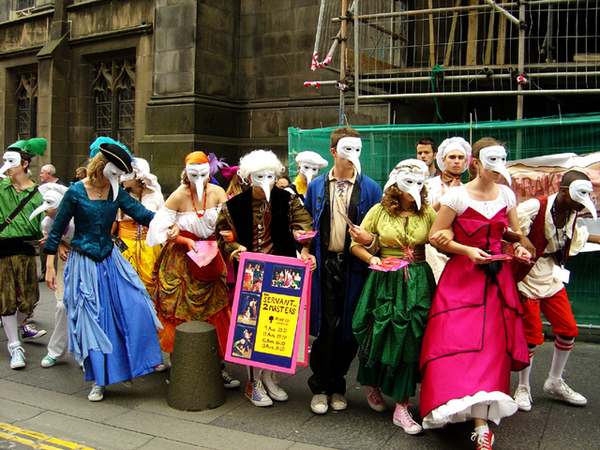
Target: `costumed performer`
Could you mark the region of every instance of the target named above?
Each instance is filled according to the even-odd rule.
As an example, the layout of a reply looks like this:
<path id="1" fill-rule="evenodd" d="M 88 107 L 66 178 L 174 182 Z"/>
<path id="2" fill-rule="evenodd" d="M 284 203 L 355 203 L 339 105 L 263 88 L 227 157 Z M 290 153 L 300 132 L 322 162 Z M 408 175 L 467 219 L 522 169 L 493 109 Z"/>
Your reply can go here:
<path id="1" fill-rule="evenodd" d="M 302 233 L 312 231 L 312 219 L 295 196 L 279 188 L 274 189 L 275 182 L 284 169 L 282 164 L 272 151 L 256 150 L 241 158 L 238 173 L 241 179 L 250 184 L 251 188 L 232 198 L 225 203 L 218 217 L 216 228 L 218 232 L 217 237 L 224 252 L 232 260 L 239 261 L 241 252 L 246 251 L 292 257 L 296 257 L 295 241 Z M 254 406 L 270 406 L 274 401 L 287 401 L 288 394 L 279 386 L 274 371 L 248 367 L 250 377 L 244 393 Z M 315 269 L 315 259 L 309 252 L 310 240 L 304 243 L 300 255 L 304 261 L 311 260 L 311 270 Z M 256 266 L 257 276 L 250 276 L 254 279 L 261 278 L 260 269 Z"/>
<path id="2" fill-rule="evenodd" d="M 297 165 L 298 172 L 293 184 L 288 184 L 284 189 L 294 194 L 298 197 L 302 204 L 304 203 L 305 195 L 307 191 L 308 185 L 313 179 L 317 177 L 321 169 L 327 167 L 328 163 L 326 160 L 317 153 L 313 151 L 304 151 L 297 154 L 295 161 Z"/>
<path id="3" fill-rule="evenodd" d="M 180 186 L 172 193 L 158 212 L 148 231 L 146 244 L 152 246 L 164 243 L 167 239 L 167 230 L 176 223 L 181 232 L 175 241 L 167 243 L 163 248 L 155 264 L 152 277 L 153 283 L 150 292 L 163 328 L 159 333 L 161 347 L 164 352 L 172 354 L 176 328 L 179 324 L 190 321 L 202 321 L 215 325 L 218 338 L 220 357 L 224 358 L 231 314 L 226 283 L 226 267 L 218 249 L 209 263 L 201 268 L 186 255 L 190 251 L 196 252 L 196 241 L 215 241 L 215 224 L 221 205 L 226 199 L 225 192 L 220 186 L 210 183 L 211 171 L 208 157 L 202 151 L 195 151 L 186 156 L 185 165 Z M 239 387 L 240 381 L 233 378 L 222 364 L 222 378 L 225 388 Z"/>
<path id="4" fill-rule="evenodd" d="M 0 169 L 0 174 L 8 175 L 0 180 L 0 310 L 2 323 L 8 342 L 8 350 L 11 357 L 10 369 L 20 369 L 26 366 L 25 352 L 21 344 L 19 329 L 23 341 L 46 335 L 45 329 L 37 331 L 30 325 L 26 324 L 19 326 L 32 313 L 39 300 L 39 291 L 34 243 L 42 237 L 40 216 L 29 221 L 30 214 L 44 202 L 35 184 L 28 176 L 29 167 L 34 156 L 38 155 L 43 156 L 45 152 L 47 143 L 44 138 L 34 138 L 27 141 L 23 140 L 16 142 L 7 148 L 3 155 L 4 163 Z"/>
<path id="5" fill-rule="evenodd" d="M 314 229 L 319 231 L 314 242 L 318 269 L 313 273 L 310 312 L 310 335 L 317 336 L 312 345 L 309 364 L 313 373 L 307 381 L 313 395 L 309 404 L 314 414 L 326 414 L 330 406 L 335 411 L 346 410 L 348 403 L 346 397 L 346 376 L 358 349 L 358 345 L 352 331 L 352 320 L 360 294 L 369 271 L 366 264 L 350 252 L 351 239 L 365 245 L 375 242 L 372 236 L 356 224 L 362 221 L 370 208 L 381 200 L 382 190 L 376 182 L 361 172 L 360 158 L 362 151 L 362 141 L 358 131 L 350 127 L 335 128 L 330 137 L 330 153 L 334 162 L 332 170 L 312 180 L 308 187 L 304 206 L 314 220 Z"/>
<path id="6" fill-rule="evenodd" d="M 69 350 L 76 360 L 84 364 L 86 381 L 95 381 L 88 398 L 91 402 L 104 399 L 105 386 L 119 382 L 130 384 L 130 380 L 153 371 L 155 367 L 163 362 L 156 330 L 160 325 L 146 288 L 133 268 L 113 243 L 110 232 L 119 208 L 139 223 L 147 227 L 155 215 L 118 186 L 119 176 L 132 171 L 130 154 L 122 143 L 104 143 L 99 145 L 97 155 L 92 152 L 86 178 L 71 185 L 64 195 L 45 245 L 45 251 L 48 255 L 46 283 L 53 290 L 57 289 L 54 258 L 65 229 L 73 217 L 75 229 L 64 273 L 64 301 L 69 321 Z M 178 234 L 174 227 L 170 232 L 173 238 Z"/>
<path id="7" fill-rule="evenodd" d="M 442 199 L 440 210 L 430 232 L 430 242 L 451 255 L 441 276 L 431 307 L 422 349 L 420 366 L 422 375 L 420 406 L 424 429 L 437 428 L 452 423 L 474 420 L 476 429 L 472 435 L 478 449 L 492 449 L 494 436 L 487 423 L 488 419 L 495 422 L 516 412 L 517 406 L 510 394 L 510 370 L 523 370 L 528 364 L 527 347 L 523 330 L 521 306 L 511 268 L 500 260 L 493 260 L 492 255 L 501 253 L 501 238 L 509 228 L 520 234 L 514 193 L 508 186 L 496 184 L 503 175 L 510 185 L 510 176 L 505 166 L 506 149 L 492 138 L 483 138 L 474 143 L 472 164 L 477 171 L 477 178 L 464 185 L 449 189 Z M 452 227 L 455 238 L 444 244 L 437 241 L 438 233 Z M 514 243 L 515 256 L 530 258 L 530 253 L 521 245 Z"/>
<path id="8" fill-rule="evenodd" d="M 59 257 L 56 270 L 57 278 L 57 288 L 55 292 L 56 304 L 54 319 L 54 329 L 47 345 L 47 354 L 42 360 L 40 365 L 44 368 L 48 368 L 54 366 L 58 360 L 65 356 L 68 350 L 68 320 L 63 300 L 64 292 L 64 284 L 63 279 L 64 269 L 70 247 L 70 241 L 73 236 L 74 230 L 74 221 L 71 219 L 63 235 L 58 247 L 58 253 Z M 55 183 L 45 183 L 38 188 L 45 202 L 30 215 L 30 221 L 39 214 L 43 212 L 45 217 L 42 220 L 41 224 L 44 237 L 41 242 L 45 242 L 50 231 L 60 204 L 68 188 L 66 186 Z"/>
<path id="9" fill-rule="evenodd" d="M 425 259 L 425 245 L 429 239 L 429 232 L 436 215 L 435 210 L 425 203 L 426 191 L 423 187 L 428 174 L 428 167 L 424 162 L 416 159 L 407 159 L 397 164 L 386 183 L 382 200 L 370 209 L 360 226 L 368 232 L 377 236 L 379 251 L 375 256 L 362 245 L 354 242 L 350 245 L 352 253 L 371 266 L 381 266 L 382 259 L 390 257 L 408 262 L 407 266 L 395 271 L 384 271 L 372 270 L 368 275 L 353 318 L 353 331 L 359 345 L 359 364 L 357 380 L 365 387 L 369 406 L 376 411 L 384 411 L 387 407 L 381 393 L 391 396 L 397 402 L 392 421 L 410 435 L 422 432 L 422 427 L 414 421 L 408 407 L 408 398 L 415 395 L 416 385 L 420 380 L 419 371 L 419 356 L 429 310 L 436 285 L 431 269 Z"/>
<path id="10" fill-rule="evenodd" d="M 600 235 L 590 235 L 587 227 L 577 223 L 578 214 L 587 207 L 594 219 L 597 219 L 596 207 L 589 196 L 593 191 L 592 183 L 586 174 L 578 170 L 570 170 L 563 175 L 557 193 L 547 197 L 527 200 L 517 207 L 521 230 L 535 246 L 537 260 L 517 286 L 524 299 L 522 304 L 524 312 L 523 322 L 528 345 L 530 366 L 519 373 L 519 383 L 514 398 L 520 410 L 525 411 L 531 410 L 533 401 L 530 389 L 530 375 L 536 347 L 544 342 L 541 313 L 552 326 L 552 332 L 556 335 L 552 361 L 549 373 L 543 387 L 545 393 L 568 404 L 582 406 L 587 404 L 587 398 L 570 388 L 563 380 L 563 372 L 577 336 L 578 330 L 564 284 L 569 279 L 569 272 L 564 266 L 569 256 L 573 256 L 581 251 L 586 242 L 600 243 Z"/>
<path id="11" fill-rule="evenodd" d="M 149 291 L 152 285 L 152 271 L 156 260 L 161 250 L 160 245 L 150 246 L 145 245 L 147 228 L 136 222 L 120 210 L 117 217 L 118 230 L 117 234 L 128 247 L 122 254 L 133 266 Z M 165 202 L 156 176 L 151 173 L 148 162 L 144 158 L 134 157 L 132 161 L 133 172 L 122 176 L 120 180 L 126 192 L 141 203 L 147 209 L 156 213 Z"/>

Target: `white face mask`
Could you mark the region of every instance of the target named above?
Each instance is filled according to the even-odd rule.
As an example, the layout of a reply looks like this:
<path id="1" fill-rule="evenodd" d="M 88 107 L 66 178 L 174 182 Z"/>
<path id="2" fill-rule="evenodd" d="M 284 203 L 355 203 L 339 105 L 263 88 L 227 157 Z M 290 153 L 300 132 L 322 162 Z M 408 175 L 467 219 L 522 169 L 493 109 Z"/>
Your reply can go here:
<path id="1" fill-rule="evenodd" d="M 3 154 L 4 165 L 0 169 L 0 174 L 3 174 L 9 169 L 17 167 L 21 164 L 21 156 L 19 152 L 8 151 Z"/>
<path id="2" fill-rule="evenodd" d="M 501 174 L 506 180 L 509 185 L 511 184 L 511 177 L 506 167 L 507 152 L 503 146 L 495 145 L 497 146 L 486 147 L 480 150 L 479 159 L 486 170 L 490 170 Z"/>
<path id="3" fill-rule="evenodd" d="M 342 137 L 338 142 L 336 149 L 337 153 L 341 158 L 346 159 L 352 162 L 356 169 L 358 174 L 362 173 L 361 172 L 361 167 L 359 159 L 361 154 L 362 148 L 362 142 L 360 138 L 354 137 Z"/>
<path id="4" fill-rule="evenodd" d="M 579 179 L 572 182 L 569 187 L 569 193 L 572 200 L 585 206 L 590 212 L 594 218 L 597 219 L 597 215 L 596 208 L 591 199 L 590 195 L 593 190 L 593 186 L 591 182 L 592 181 Z"/>
<path id="5" fill-rule="evenodd" d="M 118 189 L 119 185 L 119 180 L 120 176 L 124 174 L 125 172 L 115 166 L 112 162 L 108 162 L 105 166 L 103 173 L 105 177 L 109 180 L 111 187 L 113 191 L 113 201 L 116 201 L 119 191 Z"/>
<path id="6" fill-rule="evenodd" d="M 270 201 L 270 195 L 272 186 L 275 184 L 276 178 L 275 172 L 271 170 L 260 170 L 262 171 L 255 172 L 250 175 L 250 179 L 253 186 L 261 187 L 264 192 L 267 202 Z"/>
<path id="7" fill-rule="evenodd" d="M 390 177 L 384 188 L 384 192 L 392 185 L 395 183 L 400 191 L 410 194 L 413 198 L 419 211 L 421 208 L 421 192 L 425 182 L 427 170 L 427 166 L 421 161 L 416 161 L 414 165 L 404 166 L 404 165 L 394 169 L 390 175 Z"/>
<path id="8" fill-rule="evenodd" d="M 186 166 L 186 171 L 189 181 L 195 185 L 198 197 L 201 202 L 204 188 L 204 184 L 206 180 L 210 178 L 210 167 L 209 163 L 205 163 L 201 164 L 190 164 Z"/>
<path id="9" fill-rule="evenodd" d="M 307 181 L 306 180 L 307 186 L 311 181 L 311 180 L 317 176 L 321 168 L 317 165 L 313 165 L 305 163 L 301 163 L 299 169 L 300 173 L 304 175 L 305 176 Z"/>
<path id="10" fill-rule="evenodd" d="M 51 190 L 43 194 L 44 203 L 34 210 L 29 217 L 30 221 L 39 214 L 45 211 L 58 208 L 64 195 L 54 190 Z"/>

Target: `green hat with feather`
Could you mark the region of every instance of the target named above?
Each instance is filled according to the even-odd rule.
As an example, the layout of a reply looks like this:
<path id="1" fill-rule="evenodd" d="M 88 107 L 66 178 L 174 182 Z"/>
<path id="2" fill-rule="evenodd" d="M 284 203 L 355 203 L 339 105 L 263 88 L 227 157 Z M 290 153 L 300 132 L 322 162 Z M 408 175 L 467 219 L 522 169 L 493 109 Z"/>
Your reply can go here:
<path id="1" fill-rule="evenodd" d="M 43 156 L 45 153 L 47 145 L 47 140 L 43 138 L 33 138 L 28 140 L 20 140 L 10 145 L 6 150 L 6 152 L 11 151 L 27 154 L 31 156 Z"/>

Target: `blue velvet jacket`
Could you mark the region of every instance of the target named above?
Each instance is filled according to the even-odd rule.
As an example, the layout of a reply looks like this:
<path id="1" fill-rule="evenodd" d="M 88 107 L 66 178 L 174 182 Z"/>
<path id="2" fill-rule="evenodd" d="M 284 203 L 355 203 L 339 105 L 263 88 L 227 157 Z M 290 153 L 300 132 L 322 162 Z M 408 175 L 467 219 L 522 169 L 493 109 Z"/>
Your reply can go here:
<path id="1" fill-rule="evenodd" d="M 320 231 L 313 240 L 316 246 L 311 252 L 317 257 L 317 268 L 313 273 L 310 312 L 310 334 L 317 335 L 321 325 L 321 281 L 322 252 L 327 252 L 330 232 L 330 196 L 328 179 L 329 172 L 318 177 L 309 183 L 305 198 L 304 207 L 312 216 L 314 223 L 314 229 Z M 351 238 L 347 233 L 344 248 L 345 260 L 348 261 L 346 268 L 346 282 L 344 310 L 342 315 L 343 341 L 353 340 L 352 325 L 352 318 L 368 272 L 366 264 L 351 254 L 349 249 Z M 381 201 L 382 195 L 382 190 L 376 182 L 365 175 L 361 174 L 357 178 L 353 188 L 348 209 L 348 216 L 353 223 L 360 224 L 371 207 Z"/>
<path id="2" fill-rule="evenodd" d="M 74 218 L 75 231 L 70 245 L 77 250 L 82 252 L 96 261 L 100 261 L 106 258 L 112 251 L 113 243 L 111 236 L 111 229 L 119 208 L 125 213 L 144 226 L 148 226 L 154 216 L 154 212 L 149 211 L 123 189 L 119 186 L 119 193 L 116 200 L 112 202 L 112 187 L 109 191 L 108 200 L 90 200 L 85 188 L 82 182 L 76 182 L 68 189 L 59 207 L 50 232 L 44 247 L 44 251 L 49 254 L 56 254 L 58 246 L 64 231 L 67 227 L 71 218 Z"/>

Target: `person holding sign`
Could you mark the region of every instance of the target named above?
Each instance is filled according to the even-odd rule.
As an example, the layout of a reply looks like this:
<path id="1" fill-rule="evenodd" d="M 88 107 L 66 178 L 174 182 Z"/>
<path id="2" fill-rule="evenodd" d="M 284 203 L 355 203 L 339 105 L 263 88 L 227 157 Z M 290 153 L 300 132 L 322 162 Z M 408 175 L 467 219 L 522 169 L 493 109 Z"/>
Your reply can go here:
<path id="1" fill-rule="evenodd" d="M 307 381 L 312 392 L 311 409 L 315 414 L 326 414 L 330 403 L 333 410 L 340 411 L 347 408 L 345 377 L 359 347 L 352 332 L 352 319 L 367 273 L 367 265 L 349 252 L 351 239 L 366 245 L 375 241 L 372 235 L 354 224 L 362 221 L 370 208 L 381 200 L 381 189 L 375 181 L 361 173 L 360 159 L 362 144 L 358 131 L 350 127 L 340 127 L 333 131 L 330 138 L 330 152 L 334 160 L 334 166 L 331 171 L 318 177 L 308 185 L 304 206 L 312 216 L 318 231 L 315 254 L 319 265 L 313 276 L 311 302 L 310 334 L 318 336 L 311 347 L 310 364 L 313 374 Z"/>
<path id="2" fill-rule="evenodd" d="M 371 208 L 361 223 L 362 228 L 378 237 L 380 252 L 374 256 L 362 245 L 352 241 L 351 250 L 354 255 L 375 268 L 382 267 L 382 259 L 387 257 L 398 258 L 409 263 L 404 268 L 393 271 L 372 270 L 369 274 L 358 303 L 353 320 L 353 331 L 359 345 L 359 367 L 357 379 L 365 387 L 369 406 L 376 411 L 382 411 L 387 408 L 381 392 L 396 399 L 396 408 L 393 418 L 394 423 L 403 428 L 407 434 L 416 434 L 422 432 L 422 427 L 414 421 L 408 407 L 408 398 L 415 395 L 416 385 L 419 379 L 419 362 L 420 350 L 430 305 L 436 285 L 432 271 L 425 259 L 425 246 L 436 214 L 432 207 L 425 203 L 426 191 L 423 187 L 428 171 L 427 165 L 422 161 L 415 159 L 407 159 L 397 164 L 384 188 L 383 200 Z"/>
<path id="3" fill-rule="evenodd" d="M 471 439 L 477 442 L 477 449 L 492 449 L 494 437 L 487 424 L 488 419 L 498 423 L 501 418 L 514 414 L 518 407 L 510 395 L 510 371 L 522 369 L 528 365 L 527 349 L 521 317 L 522 310 L 511 269 L 502 261 L 491 257 L 501 253 L 501 239 L 508 227 L 519 234 L 515 195 L 508 186 L 496 184 L 502 175 L 510 184 L 510 176 L 505 166 L 507 150 L 493 139 L 484 137 L 473 145 L 473 167 L 477 173 L 476 178 L 465 185 L 449 189 L 441 201 L 442 205 L 430 232 L 430 241 L 440 249 L 452 254 L 442 274 L 432 302 L 422 348 L 420 365 L 422 377 L 420 405 L 424 428 L 439 428 L 451 423 L 475 420 L 475 429 Z M 438 240 L 440 232 L 451 227 L 455 235 L 449 242 Z M 530 258 L 530 254 L 520 243 L 514 243 L 515 256 Z"/>
<path id="4" fill-rule="evenodd" d="M 587 228 L 583 226 L 577 226 L 577 214 L 587 207 L 593 217 L 597 218 L 596 208 L 590 197 L 593 187 L 589 177 L 584 173 L 577 170 L 570 170 L 562 177 L 558 193 L 548 197 L 528 200 L 519 205 L 517 209 L 521 230 L 534 244 L 538 258 L 536 263 L 518 285 L 518 290 L 526 299 L 523 303 L 525 333 L 529 349 L 529 367 L 519 373 L 519 383 L 514 398 L 520 410 L 525 411 L 531 410 L 532 402 L 529 379 L 536 346 L 544 343 L 540 310 L 552 326 L 556 335 L 552 365 L 547 379 L 543 388 L 546 393 L 569 404 L 583 406 L 588 400 L 582 395 L 572 390 L 562 379 L 563 371 L 578 333 L 577 327 L 564 285 L 568 282 L 569 272 L 564 267 L 567 258 L 577 254 L 587 242 L 600 243 L 600 236 L 589 235 Z"/>
<path id="5" fill-rule="evenodd" d="M 301 238 L 303 234 L 312 231 L 312 220 L 309 214 L 304 210 L 297 197 L 281 189 L 273 189 L 277 179 L 285 168 L 272 151 L 256 150 L 241 158 L 238 174 L 244 181 L 249 181 L 251 188 L 232 198 L 223 205 L 216 224 L 217 236 L 220 246 L 231 259 L 239 261 L 240 253 L 246 251 L 292 257 L 296 257 L 295 239 Z M 244 394 L 256 406 L 271 406 L 273 400 L 285 402 L 288 398 L 287 393 L 278 385 L 274 372 L 263 368 L 258 374 L 256 369 L 249 367 L 249 380 Z M 309 254 L 310 240 L 303 240 L 301 258 L 305 261 L 311 261 L 311 271 L 315 268 L 315 257 Z"/>
<path id="6" fill-rule="evenodd" d="M 231 314 L 226 279 L 226 269 L 223 259 L 218 251 L 211 252 L 210 243 L 215 244 L 215 222 L 222 203 L 226 201 L 225 191 L 220 187 L 209 182 L 211 170 L 208 157 L 202 151 L 196 151 L 186 155 L 181 184 L 169 197 L 157 213 L 155 219 L 148 230 L 146 244 L 152 246 L 166 242 L 166 230 L 175 223 L 180 229 L 179 237 L 164 246 L 154 266 L 153 275 L 153 285 L 150 290 L 163 328 L 158 334 L 163 352 L 172 353 L 176 327 L 180 324 L 189 321 L 202 321 L 210 323 L 216 327 L 221 358 L 224 358 Z M 222 378 L 225 388 L 233 388 L 239 386 L 240 382 L 232 377 L 222 365 Z M 191 257 L 207 257 L 204 264 L 201 268 Z M 206 255 L 198 254 L 201 243 Z"/>

